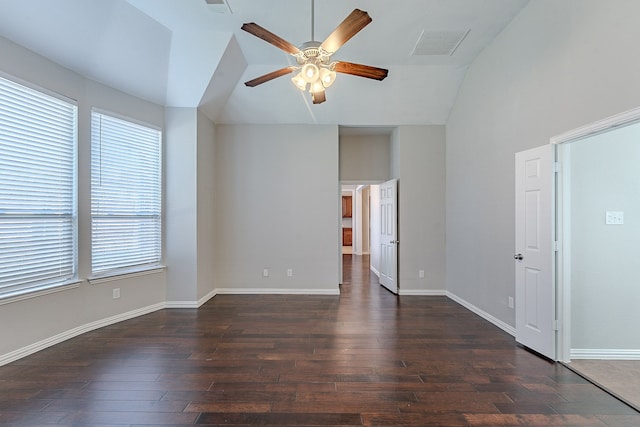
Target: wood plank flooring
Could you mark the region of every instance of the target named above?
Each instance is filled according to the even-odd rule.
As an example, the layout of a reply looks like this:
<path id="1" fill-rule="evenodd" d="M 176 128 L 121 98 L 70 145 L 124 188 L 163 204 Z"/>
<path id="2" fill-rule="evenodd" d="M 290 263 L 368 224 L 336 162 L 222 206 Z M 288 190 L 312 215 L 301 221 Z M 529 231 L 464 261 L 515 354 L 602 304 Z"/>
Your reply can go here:
<path id="1" fill-rule="evenodd" d="M 515 345 L 514 338 L 445 297 L 395 296 L 378 285 L 369 274 L 366 257 L 344 255 L 346 280 L 340 296 L 218 295 L 198 310 L 163 310 L 85 334 L 0 368 L 0 425 L 132 426 L 136 425 L 317 426 L 640 426 L 640 414 L 559 364 L 550 363 Z"/>

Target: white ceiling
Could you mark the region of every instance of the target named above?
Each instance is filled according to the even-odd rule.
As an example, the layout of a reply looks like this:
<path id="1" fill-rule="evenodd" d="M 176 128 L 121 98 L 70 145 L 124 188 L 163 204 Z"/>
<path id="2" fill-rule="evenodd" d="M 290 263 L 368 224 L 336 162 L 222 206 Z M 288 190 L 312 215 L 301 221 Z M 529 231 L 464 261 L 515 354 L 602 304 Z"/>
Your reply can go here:
<path id="1" fill-rule="evenodd" d="M 312 123 L 357 126 L 392 126 L 404 124 L 444 124 L 469 65 L 524 6 L 527 0 L 319 0 L 315 4 L 315 40 L 322 41 L 355 7 L 367 11 L 374 20 L 339 50 L 332 58 L 390 69 L 389 77 L 382 82 L 341 74 L 327 92 L 327 103 L 312 105 L 310 96 L 294 87 L 287 75 L 253 88 L 245 87 L 242 82 L 294 63 L 292 56 L 239 29 L 244 22 L 255 22 L 297 46 L 311 39 L 311 0 L 227 0 L 232 13 L 217 13 L 218 8 L 200 0 L 0 0 L 0 35 L 28 48 L 80 74 L 126 92 L 163 105 L 200 108 L 217 123 Z M 458 32 L 471 30 L 453 55 L 411 56 L 422 31 Z"/>

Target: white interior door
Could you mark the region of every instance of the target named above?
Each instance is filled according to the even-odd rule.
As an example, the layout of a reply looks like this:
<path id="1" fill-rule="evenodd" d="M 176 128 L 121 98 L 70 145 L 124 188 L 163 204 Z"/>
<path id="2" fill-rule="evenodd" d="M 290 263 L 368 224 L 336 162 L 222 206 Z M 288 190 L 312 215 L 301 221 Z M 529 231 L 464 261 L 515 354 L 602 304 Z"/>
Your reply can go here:
<path id="1" fill-rule="evenodd" d="M 517 153 L 515 169 L 516 174 L 515 245 L 515 258 L 516 341 L 529 348 L 555 361 L 556 355 L 556 339 L 555 322 L 556 318 L 555 285 L 553 278 L 554 256 L 554 187 L 555 183 L 553 170 L 554 158 L 553 145 L 544 146 Z"/>
<path id="2" fill-rule="evenodd" d="M 390 180 L 380 185 L 380 223 L 381 227 L 380 234 L 380 273 L 379 280 L 381 284 L 394 293 L 398 293 L 398 279 L 397 274 L 398 270 L 397 253 L 398 242 L 397 233 L 397 180 Z"/>

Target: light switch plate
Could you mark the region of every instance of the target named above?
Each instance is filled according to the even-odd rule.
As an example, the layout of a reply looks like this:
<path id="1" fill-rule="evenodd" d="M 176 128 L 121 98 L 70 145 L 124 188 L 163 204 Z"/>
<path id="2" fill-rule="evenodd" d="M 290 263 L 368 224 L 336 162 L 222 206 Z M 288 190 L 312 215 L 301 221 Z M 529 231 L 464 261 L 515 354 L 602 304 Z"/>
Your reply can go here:
<path id="1" fill-rule="evenodd" d="M 624 224 L 624 212 L 620 211 L 607 211 L 606 214 L 606 225 L 620 225 Z"/>

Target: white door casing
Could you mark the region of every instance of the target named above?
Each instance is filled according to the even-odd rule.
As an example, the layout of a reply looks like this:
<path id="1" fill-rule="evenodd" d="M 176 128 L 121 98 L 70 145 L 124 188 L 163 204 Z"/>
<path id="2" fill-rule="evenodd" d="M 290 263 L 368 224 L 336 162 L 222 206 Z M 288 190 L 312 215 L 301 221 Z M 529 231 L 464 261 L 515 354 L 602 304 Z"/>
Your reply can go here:
<path id="1" fill-rule="evenodd" d="M 553 145 L 547 145 L 517 153 L 515 157 L 516 194 L 515 221 L 515 277 L 516 341 L 525 346 L 551 359 L 556 360 L 556 296 L 554 275 L 554 230 L 555 220 L 554 187 L 555 183 L 553 167 L 555 159 Z"/>
<path id="2" fill-rule="evenodd" d="M 379 283 L 394 293 L 398 294 L 398 253 L 397 248 L 399 243 L 397 236 L 397 180 L 393 179 L 380 185 L 380 248 L 380 270 Z"/>

